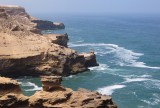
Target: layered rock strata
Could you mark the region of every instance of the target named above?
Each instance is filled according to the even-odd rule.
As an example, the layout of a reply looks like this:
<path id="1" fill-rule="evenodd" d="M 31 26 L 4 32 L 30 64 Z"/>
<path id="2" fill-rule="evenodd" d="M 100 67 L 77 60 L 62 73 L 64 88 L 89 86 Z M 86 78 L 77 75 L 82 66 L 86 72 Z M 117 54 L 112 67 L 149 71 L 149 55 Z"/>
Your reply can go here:
<path id="1" fill-rule="evenodd" d="M 36 18 L 31 16 L 27 13 L 23 7 L 14 5 L 0 5 L 0 9 L 3 10 L 1 9 L 5 10 L 6 14 L 13 17 L 20 22 L 25 23 L 27 25 L 32 23 L 32 26 L 35 28 L 43 30 L 49 30 L 60 29 L 64 29 L 65 27 L 65 25 L 63 23 L 55 22 L 40 20 Z"/>
<path id="2" fill-rule="evenodd" d="M 19 86 L 17 81 L 10 79 L 11 78 L 0 77 L 0 108 L 29 108 L 28 105 L 29 105 L 28 100 L 29 98 L 28 97 L 23 95 L 21 92 L 20 86 Z"/>
<path id="3" fill-rule="evenodd" d="M 17 82 L 13 80 L 8 78 L 0 77 L 0 87 L 1 89 L 4 85 L 2 84 L 6 84 L 6 88 L 9 84 L 16 86 L 13 88 L 18 90 L 18 92 L 11 91 L 14 89 L 10 87 L 8 88 L 7 89 L 8 92 L 1 92 L 0 93 L 0 108 L 117 108 L 117 107 L 113 102 L 111 97 L 109 96 L 99 94 L 99 93 L 83 89 L 80 89 L 76 91 L 73 91 L 72 89 L 61 86 L 62 77 L 58 76 L 42 76 L 41 79 L 43 89 L 42 91 L 38 91 L 33 95 L 29 97 L 22 95 Z M 2 93 L 4 94 L 2 95 L 1 93 Z"/>
<path id="4" fill-rule="evenodd" d="M 77 91 L 73 91 L 73 90 L 69 88 L 65 88 L 60 85 L 62 78 L 59 76 L 55 76 L 47 77 L 49 76 L 45 76 L 40 78 L 43 86 L 43 91 L 37 91 L 34 95 L 30 97 L 29 101 L 30 105 L 31 108 L 40 108 L 38 107 L 44 108 L 42 107 L 49 108 L 117 108 L 117 106 L 112 102 L 112 98 L 110 96 L 102 95 L 97 92 L 90 91 L 85 89 L 78 89 Z"/>
<path id="5" fill-rule="evenodd" d="M 79 54 L 74 50 L 67 48 L 68 36 L 67 34 L 47 34 L 43 35 L 41 32 L 42 28 L 38 28 L 37 26 L 38 22 L 34 23 L 33 21 L 38 20 L 27 14 L 24 8 L 17 6 L 0 6 L 0 75 L 5 76 L 19 76 L 28 75 L 32 76 L 47 75 L 57 75 L 66 76 L 72 74 L 74 74 L 85 71 L 89 66 L 93 66 L 97 65 L 96 59 L 95 55 L 91 53 L 87 54 Z M 41 24 L 46 26 L 45 21 L 42 23 Z M 58 25 L 58 22 L 53 24 Z M 52 27 L 47 28 L 47 29 L 51 28 L 52 30 Z M 62 25 L 64 24 L 59 24 Z"/>

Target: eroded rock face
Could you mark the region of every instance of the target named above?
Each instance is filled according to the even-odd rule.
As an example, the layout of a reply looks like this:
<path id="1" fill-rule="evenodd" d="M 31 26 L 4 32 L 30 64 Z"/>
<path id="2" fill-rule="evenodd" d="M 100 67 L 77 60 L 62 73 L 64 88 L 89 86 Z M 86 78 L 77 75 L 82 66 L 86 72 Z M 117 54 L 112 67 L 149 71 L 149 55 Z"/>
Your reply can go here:
<path id="1" fill-rule="evenodd" d="M 24 94 L 18 94 L 10 93 L 5 95 L 1 97 L 0 98 L 0 108 L 29 108 L 28 105 L 29 107 L 28 98 L 29 97 L 22 95 Z"/>
<path id="2" fill-rule="evenodd" d="M 29 97 L 24 96 L 21 92 L 20 88 L 17 82 L 11 79 L 0 77 L 0 108 L 58 108 L 86 108 L 90 107 L 97 108 L 117 108 L 112 101 L 111 97 L 107 96 L 103 96 L 99 93 L 81 89 L 77 91 L 73 91 L 72 89 L 61 86 L 61 80 L 62 80 L 60 76 L 50 76 L 51 75 L 59 75 L 64 76 L 81 72 L 87 70 L 87 67 L 97 65 L 96 60 L 94 53 L 84 54 L 79 54 L 74 50 L 67 48 L 68 35 L 64 34 L 61 35 L 57 34 L 52 35 L 50 34 L 46 35 L 42 35 L 41 31 L 47 22 L 43 21 L 37 22 L 36 23 L 31 20 L 38 20 L 30 16 L 25 12 L 24 8 L 17 6 L 0 6 L 0 75 L 7 76 L 15 76 L 32 75 L 30 76 L 48 75 L 51 77 L 43 76 L 41 78 L 43 90 L 41 91 L 37 91 L 33 96 Z M 63 26 L 63 24 L 59 23 L 52 23 L 54 26 Z M 41 23 L 42 28 L 38 28 L 37 25 Z M 49 25 L 52 24 L 49 21 Z"/>
<path id="3" fill-rule="evenodd" d="M 9 78 L 1 77 L 0 78 L 0 108 L 28 108 L 28 97 L 27 97 L 22 94 L 21 95 L 21 90 L 19 84 L 18 86 L 18 82 Z"/>
<path id="4" fill-rule="evenodd" d="M 21 93 L 21 90 L 17 81 L 10 79 L 11 78 L 0 77 L 0 96 L 2 96 L 9 93 L 14 93 L 18 94 Z"/>
<path id="5" fill-rule="evenodd" d="M 61 85 L 62 77 L 58 76 L 42 76 L 41 79 L 43 89 L 42 91 L 38 91 L 33 95 L 29 97 L 25 96 L 20 92 L 16 92 L 12 91 L 14 89 L 10 87 L 10 88 L 6 89 L 11 92 L 6 93 L 0 92 L 0 108 L 117 108 L 117 107 L 113 102 L 111 97 L 110 96 L 102 95 L 97 92 L 90 91 L 85 89 L 80 89 L 76 91 L 71 90 L 73 89 L 62 87 Z M 14 80 L 8 78 L 0 77 L 0 88 L 2 88 L 4 83 L 5 83 L 7 87 L 7 83 L 9 83 L 17 86 L 17 82 Z M 4 94 L 2 95 L 1 93 L 2 93 Z"/>
<path id="6" fill-rule="evenodd" d="M 88 67 L 98 66 L 99 65 L 96 60 L 96 56 L 93 51 L 88 52 L 90 53 L 82 53 L 79 55 L 83 55 L 85 59 L 85 66 Z"/>
<path id="7" fill-rule="evenodd" d="M 89 61 L 88 57 L 83 57 L 86 55 L 81 55 L 77 53 L 77 52 L 69 48 L 67 48 L 68 36 L 67 34 L 49 34 L 43 35 L 39 33 L 40 29 L 36 28 L 36 24 L 32 22 L 33 18 L 26 13 L 24 9 L 24 8 L 16 6 L 0 6 L 0 75 L 5 76 L 20 76 L 27 75 L 31 76 L 46 75 L 59 75 L 66 76 L 71 74 L 75 74 L 87 70 L 86 60 L 87 62 Z M 58 25 L 57 23 L 54 24 Z M 36 20 L 35 17 L 34 20 Z"/>
<path id="8" fill-rule="evenodd" d="M 90 90 L 80 89 L 76 91 L 72 91 L 71 89 L 66 88 L 66 90 L 64 91 L 56 91 L 52 92 L 40 91 L 36 92 L 33 96 L 30 97 L 29 102 L 29 106 L 32 108 L 117 108 L 117 106 L 112 102 L 112 98 L 109 96 L 103 96 L 100 94 L 96 92 L 88 91 Z"/>
<path id="9" fill-rule="evenodd" d="M 68 34 L 67 33 L 65 34 L 51 34 L 43 35 L 49 38 L 50 41 L 51 39 L 51 42 L 57 44 L 61 46 L 68 47 L 67 42 L 68 44 L 69 37 L 68 39 Z"/>
<path id="10" fill-rule="evenodd" d="M 36 28 L 43 30 L 51 30 L 60 29 L 64 29 L 65 27 L 66 26 L 62 23 L 57 23 L 59 22 L 55 23 L 50 21 L 38 20 L 32 20 L 32 22 L 36 24 Z"/>
<path id="11" fill-rule="evenodd" d="M 29 101 L 30 105 L 28 105 L 32 108 L 40 108 L 38 107 L 45 108 L 117 108 L 117 106 L 112 102 L 112 98 L 109 96 L 104 96 L 98 93 L 99 92 L 94 92 L 84 89 L 80 89 L 76 91 L 74 91 L 68 88 L 62 89 L 58 89 L 58 86 L 61 87 L 60 83 L 61 81 L 61 77 L 57 76 L 44 76 L 42 77 L 41 78 L 42 83 L 43 87 L 43 90 L 45 90 L 45 91 L 37 91 L 34 95 L 30 97 Z M 53 91 L 48 90 L 49 87 L 53 87 L 54 89 Z M 47 88 L 47 92 L 46 90 L 46 86 Z"/>
<path id="12" fill-rule="evenodd" d="M 61 86 L 62 77 L 60 76 L 49 76 L 51 77 L 46 76 L 42 76 L 41 79 L 43 91 L 51 91 L 49 92 L 54 91 L 65 91 L 66 89 L 65 88 Z"/>
<path id="13" fill-rule="evenodd" d="M 17 29 L 19 26 L 19 28 L 24 28 L 22 27 L 20 27 L 23 24 L 23 26 L 25 26 L 24 29 L 25 28 L 30 31 L 34 33 L 41 34 L 41 31 L 44 30 L 49 30 L 60 29 L 64 29 L 65 27 L 63 23 L 59 23 L 48 21 L 39 20 L 31 16 L 27 13 L 23 7 L 14 5 L 0 5 L 0 19 L 5 18 L 5 19 L 9 17 L 10 17 L 14 18 L 12 19 L 18 21 L 18 27 L 16 26 L 16 29 L 15 29 L 13 29 L 17 31 L 18 30 L 20 29 Z"/>

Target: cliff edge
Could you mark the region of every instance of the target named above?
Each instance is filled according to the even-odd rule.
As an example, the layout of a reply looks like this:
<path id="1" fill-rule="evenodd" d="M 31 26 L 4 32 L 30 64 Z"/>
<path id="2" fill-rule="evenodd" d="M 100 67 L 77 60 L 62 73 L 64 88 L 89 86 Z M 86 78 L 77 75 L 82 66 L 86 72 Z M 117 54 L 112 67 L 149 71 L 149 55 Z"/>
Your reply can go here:
<path id="1" fill-rule="evenodd" d="M 17 76 L 26 76 L 53 75 L 57 75 L 66 76 L 72 74 L 74 74 L 85 71 L 91 66 L 97 66 L 96 57 L 93 51 L 93 53 L 83 54 L 79 54 L 74 50 L 67 48 L 68 36 L 67 34 L 42 34 L 41 30 L 52 29 L 57 29 L 58 23 L 53 23 L 40 20 L 34 18 L 27 13 L 23 7 L 17 6 L 11 6 L 5 5 L 1 6 L 0 7 L 0 75 L 3 76 L 8 76 L 12 77 Z M 55 24 L 56 26 L 57 27 L 53 26 L 50 25 Z M 60 26 L 64 25 L 60 24 Z"/>

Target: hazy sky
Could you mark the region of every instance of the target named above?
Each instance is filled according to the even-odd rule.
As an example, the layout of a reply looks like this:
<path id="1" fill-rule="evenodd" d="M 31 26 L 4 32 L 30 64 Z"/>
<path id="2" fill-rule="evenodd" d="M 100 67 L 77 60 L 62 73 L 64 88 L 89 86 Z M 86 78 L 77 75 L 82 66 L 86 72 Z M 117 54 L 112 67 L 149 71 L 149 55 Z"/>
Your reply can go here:
<path id="1" fill-rule="evenodd" d="M 120 13 L 124 14 L 128 13 L 132 14 L 133 13 L 137 13 L 142 14 L 140 13 L 150 14 L 148 13 L 160 14 L 160 0 L 0 0 L 0 4 L 11 4 L 20 5 L 26 8 L 27 11 L 31 13 L 78 13 L 88 13 L 111 14 L 109 13 L 114 14 Z"/>

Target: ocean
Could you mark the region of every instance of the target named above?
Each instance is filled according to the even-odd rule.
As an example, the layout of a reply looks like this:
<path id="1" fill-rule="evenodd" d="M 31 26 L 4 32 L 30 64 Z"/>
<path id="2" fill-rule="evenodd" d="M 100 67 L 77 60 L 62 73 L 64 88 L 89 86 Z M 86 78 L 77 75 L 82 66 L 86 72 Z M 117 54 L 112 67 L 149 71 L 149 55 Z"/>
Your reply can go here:
<path id="1" fill-rule="evenodd" d="M 90 70 L 76 75 L 72 75 L 63 79 L 63 85 L 71 88 L 75 90 L 79 88 L 85 88 L 91 90 L 97 91 L 100 93 L 112 96 L 113 100 L 118 106 L 120 108 L 160 108 L 160 21 L 160 17 L 155 15 L 91 15 L 57 15 L 51 14 L 49 15 L 38 15 L 39 18 L 54 21 L 59 21 L 64 23 L 66 27 L 64 30 L 44 31 L 46 33 L 68 33 L 69 37 L 69 42 L 68 44 L 69 48 L 75 49 L 78 52 L 89 52 L 90 50 L 94 50 L 97 58 L 97 60 L 100 65 L 96 67 L 91 67 Z M 40 78 L 24 77 L 17 79 L 20 84 L 25 95 L 31 95 L 37 90 L 41 90 Z"/>

